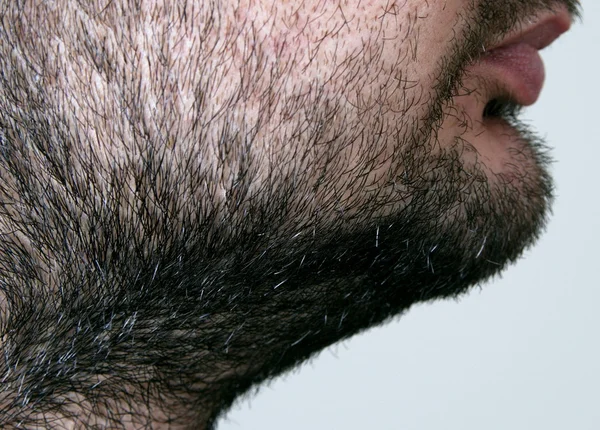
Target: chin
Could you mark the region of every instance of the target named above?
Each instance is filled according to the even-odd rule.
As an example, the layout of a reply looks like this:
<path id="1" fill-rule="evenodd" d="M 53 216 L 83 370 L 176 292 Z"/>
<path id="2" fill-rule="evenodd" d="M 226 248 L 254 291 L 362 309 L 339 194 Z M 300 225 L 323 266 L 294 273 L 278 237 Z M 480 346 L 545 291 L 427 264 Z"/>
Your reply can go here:
<path id="1" fill-rule="evenodd" d="M 445 116 L 439 134 L 441 142 L 448 142 L 440 145 L 443 151 L 450 149 L 460 152 L 466 169 L 478 169 L 484 172 L 492 187 L 509 184 L 516 189 L 523 192 L 525 188 L 544 188 L 543 182 L 549 182 L 547 169 L 550 163 L 549 150 L 541 139 L 519 119 L 522 108 L 509 95 L 497 90 L 493 91 L 472 92 L 468 95 L 454 98 L 445 109 Z"/>

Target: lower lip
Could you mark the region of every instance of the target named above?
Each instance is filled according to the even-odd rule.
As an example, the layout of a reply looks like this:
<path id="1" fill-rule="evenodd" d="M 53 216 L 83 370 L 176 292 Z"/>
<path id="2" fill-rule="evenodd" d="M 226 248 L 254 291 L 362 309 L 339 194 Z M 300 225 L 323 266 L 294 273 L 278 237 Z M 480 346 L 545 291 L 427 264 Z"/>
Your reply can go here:
<path id="1" fill-rule="evenodd" d="M 494 49 L 482 58 L 476 67 L 485 69 L 481 75 L 500 83 L 502 87 L 507 92 L 511 99 L 523 106 L 528 106 L 536 102 L 541 93 L 545 78 L 544 63 L 537 49 L 527 44 L 516 44 Z"/>

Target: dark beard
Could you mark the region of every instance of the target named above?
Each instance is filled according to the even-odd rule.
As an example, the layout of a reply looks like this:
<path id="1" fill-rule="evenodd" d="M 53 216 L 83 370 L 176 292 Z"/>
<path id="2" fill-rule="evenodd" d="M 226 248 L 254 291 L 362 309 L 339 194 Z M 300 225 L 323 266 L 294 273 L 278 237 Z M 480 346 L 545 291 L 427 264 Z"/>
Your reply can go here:
<path id="1" fill-rule="evenodd" d="M 76 149 L 82 142 L 60 126 L 66 122 L 39 90 L 29 90 L 17 74 L 3 76 L 2 91 L 23 86 L 28 97 L 2 101 L 0 209 L 4 236 L 0 241 L 0 261 L 4 307 L 1 323 L 5 382 L 0 398 L 2 422 L 38 423 L 40 411 L 69 417 L 75 405 L 117 427 L 126 411 L 157 408 L 168 412 L 172 420 L 193 421 L 208 409 L 211 422 L 235 397 L 256 383 L 284 371 L 328 345 L 395 316 L 419 301 L 458 295 L 502 270 L 538 237 L 546 218 L 553 188 L 546 169 L 548 159 L 540 142 L 524 129 L 522 135 L 534 153 L 534 168 L 516 184 L 500 181 L 493 186 L 480 168 L 464 166 L 460 145 L 435 153 L 433 133 L 443 116 L 443 107 L 460 88 L 460 77 L 468 61 L 479 53 L 481 40 L 490 40 L 524 12 L 536 10 L 549 2 L 501 6 L 493 0 L 480 5 L 480 27 L 468 29 L 441 68 L 438 88 L 426 119 L 399 137 L 387 136 L 403 152 L 395 152 L 385 186 L 358 202 L 337 190 L 368 190 L 370 183 L 340 183 L 334 180 L 345 166 L 335 157 L 350 139 L 333 144 L 318 170 L 323 173 L 313 182 L 295 181 L 308 166 L 300 162 L 285 173 L 273 168 L 266 186 L 252 192 L 253 172 L 265 160 L 243 159 L 225 206 L 215 204 L 214 174 L 189 158 L 187 165 L 170 166 L 164 144 L 139 135 L 136 155 L 104 171 L 98 171 L 94 153 L 84 158 Z M 340 132 L 329 127 L 331 117 L 344 115 L 338 106 L 315 97 L 311 123 L 321 125 L 308 142 L 313 145 Z M 304 218 L 307 195 L 328 197 Z M 221 135 L 225 146 L 240 148 L 239 137 L 226 129 Z M 16 117 L 10 113 L 13 101 L 27 106 Z M 282 159 L 273 164 L 292 165 L 298 160 Z M 357 169 L 353 177 L 360 178 L 366 171 Z M 73 413 L 77 421 L 87 416 Z"/>

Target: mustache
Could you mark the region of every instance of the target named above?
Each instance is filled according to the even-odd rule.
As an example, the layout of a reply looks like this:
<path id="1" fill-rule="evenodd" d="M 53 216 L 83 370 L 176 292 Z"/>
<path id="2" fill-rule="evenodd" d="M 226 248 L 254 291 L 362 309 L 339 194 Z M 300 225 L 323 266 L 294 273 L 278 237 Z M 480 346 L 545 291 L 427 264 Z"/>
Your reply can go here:
<path id="1" fill-rule="evenodd" d="M 582 6 L 580 0 L 479 0 L 475 7 L 475 13 L 477 22 L 478 22 L 476 35 L 479 45 L 483 40 L 485 47 L 493 41 L 501 40 L 509 33 L 530 23 L 533 18 L 538 15 L 545 12 L 557 12 L 559 8 L 565 7 L 568 11 L 573 21 L 581 19 L 582 15 Z"/>
<path id="2" fill-rule="evenodd" d="M 539 13 L 545 11 L 555 11 L 560 7 L 566 7 L 573 18 L 580 18 L 582 14 L 582 6 L 580 0 L 505 0 L 501 1 L 495 0 L 476 0 L 476 7 L 479 11 L 480 18 L 489 21 L 496 21 L 507 16 L 515 19 L 512 23 L 526 20 Z"/>

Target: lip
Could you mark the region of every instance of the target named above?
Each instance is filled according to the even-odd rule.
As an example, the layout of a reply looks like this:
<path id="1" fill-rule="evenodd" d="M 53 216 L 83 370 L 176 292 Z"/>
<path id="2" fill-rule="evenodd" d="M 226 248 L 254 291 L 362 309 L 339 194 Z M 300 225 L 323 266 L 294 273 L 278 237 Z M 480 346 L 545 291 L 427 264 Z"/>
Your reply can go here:
<path id="1" fill-rule="evenodd" d="M 539 17 L 530 25 L 510 35 L 498 44 L 487 50 L 477 63 L 470 67 L 470 72 L 500 85 L 505 94 L 502 96 L 507 97 L 520 105 L 528 106 L 536 102 L 541 93 L 545 79 L 544 63 L 538 51 L 546 48 L 570 28 L 572 22 L 570 14 L 566 8 L 560 8 L 554 12 Z"/>

